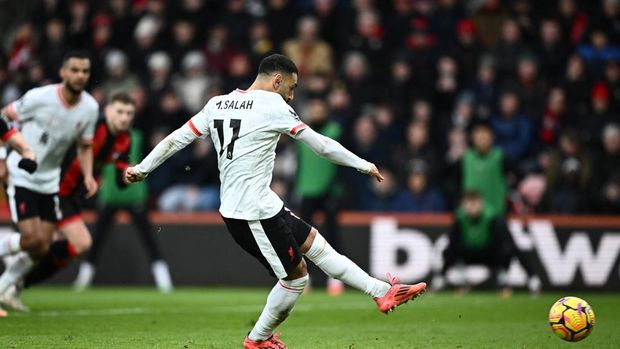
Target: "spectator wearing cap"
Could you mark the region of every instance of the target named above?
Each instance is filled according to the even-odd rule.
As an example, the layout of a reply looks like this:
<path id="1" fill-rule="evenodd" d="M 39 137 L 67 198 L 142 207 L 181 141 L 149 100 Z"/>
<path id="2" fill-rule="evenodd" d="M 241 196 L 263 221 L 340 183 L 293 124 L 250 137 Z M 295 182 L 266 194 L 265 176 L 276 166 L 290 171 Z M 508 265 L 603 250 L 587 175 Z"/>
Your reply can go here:
<path id="1" fill-rule="evenodd" d="M 504 91 L 499 98 L 499 112 L 494 116 L 490 120 L 495 136 L 495 144 L 501 149 L 507 160 L 514 164 L 527 156 L 531 148 L 533 139 L 532 125 L 530 120 L 519 111 L 520 103 L 518 95 L 512 91 Z"/>
<path id="2" fill-rule="evenodd" d="M 435 184 L 430 183 L 429 174 L 429 168 L 427 163 L 421 160 L 414 160 L 410 165 L 406 178 L 406 189 L 398 193 L 393 204 L 392 210 L 398 212 L 435 213 L 442 212 L 445 208 L 444 199 L 440 191 Z"/>
<path id="3" fill-rule="evenodd" d="M 619 119 L 612 113 L 611 108 L 610 91 L 608 86 L 603 82 L 596 82 L 592 88 L 591 97 L 591 113 L 586 117 L 581 118 L 579 126 L 580 131 L 582 132 L 581 137 L 587 146 L 594 147 L 596 151 L 601 149 L 600 136 L 605 125 Z"/>
<path id="4" fill-rule="evenodd" d="M 204 106 L 208 90 L 214 85 L 218 83 L 216 77 L 207 74 L 207 62 L 202 52 L 197 50 L 187 53 L 183 58 L 181 64 L 182 74 L 173 80 L 173 85 L 183 104 L 192 115 L 198 112 Z"/>
<path id="5" fill-rule="evenodd" d="M 593 173 L 593 191 L 596 196 L 596 201 L 593 206 L 601 213 L 620 213 L 620 125 L 613 123 L 605 126 L 602 135 L 603 150 L 597 158 L 595 165 L 596 170 Z"/>
<path id="6" fill-rule="evenodd" d="M 427 18 L 419 15 L 412 17 L 409 33 L 405 41 L 405 45 L 409 59 L 412 65 L 413 74 L 416 78 L 416 83 L 420 85 L 421 89 L 427 90 L 432 88 L 434 81 L 434 74 L 438 50 L 438 37 L 431 32 L 429 22 Z"/>
<path id="7" fill-rule="evenodd" d="M 457 59 L 463 81 L 475 81 L 477 71 L 481 56 L 484 50 L 474 21 L 466 18 L 458 21 L 455 26 L 456 34 L 456 43 L 453 48 L 448 51 Z"/>
<path id="8" fill-rule="evenodd" d="M 592 163 L 591 158 L 587 151 L 583 148 L 578 136 L 578 133 L 570 129 L 566 129 L 561 135 L 556 148 L 552 153 L 546 173 L 547 183 L 549 190 L 549 207 L 552 213 L 581 213 L 585 212 L 590 197 L 587 193 L 590 188 L 592 176 Z"/>
<path id="9" fill-rule="evenodd" d="M 112 38 L 111 18 L 107 14 L 101 13 L 94 16 L 92 22 L 92 47 L 97 50 L 104 48 L 109 45 Z"/>
<path id="10" fill-rule="evenodd" d="M 102 84 L 102 89 L 107 100 L 114 94 L 120 91 L 130 91 L 139 85 L 139 80 L 135 75 L 129 72 L 128 65 L 128 60 L 126 55 L 122 50 L 113 49 L 106 54 L 104 62 L 106 76 Z"/>
<path id="11" fill-rule="evenodd" d="M 297 36 L 284 42 L 282 46 L 283 53 L 294 61 L 298 68 L 300 77 L 316 74 L 330 74 L 333 72 L 332 49 L 328 44 L 319 37 L 319 23 L 315 17 L 307 16 L 300 19 L 297 26 Z"/>

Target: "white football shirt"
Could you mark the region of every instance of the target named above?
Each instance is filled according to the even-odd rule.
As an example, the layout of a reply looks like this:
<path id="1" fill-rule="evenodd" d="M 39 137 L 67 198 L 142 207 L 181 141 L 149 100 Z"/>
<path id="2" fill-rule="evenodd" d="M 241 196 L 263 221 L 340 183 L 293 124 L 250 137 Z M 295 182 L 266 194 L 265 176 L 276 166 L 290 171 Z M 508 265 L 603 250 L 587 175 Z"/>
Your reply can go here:
<path id="1" fill-rule="evenodd" d="M 99 110 L 98 104 L 90 94 L 84 91 L 81 95 L 78 103 L 72 106 L 68 105 L 61 94 L 61 84 L 53 84 L 31 89 L 18 100 L 10 104 L 7 109 L 13 118 L 19 121 L 22 133 L 26 141 L 36 154 L 38 167 L 32 175 L 17 167 L 21 157 L 16 151 L 11 152 L 7 159 L 7 166 L 9 170 L 9 185 L 24 187 L 43 194 L 52 194 L 58 192 L 62 161 L 69 147 L 79 140 L 90 141 L 93 137 Z"/>
<path id="2" fill-rule="evenodd" d="M 273 217 L 283 208 L 283 202 L 270 188 L 275 158 L 275 150 L 281 133 L 294 137 L 306 127 L 295 112 L 279 94 L 262 90 L 243 91 L 238 89 L 228 94 L 214 97 L 208 101 L 205 107 L 188 122 L 189 126 L 198 137 L 210 135 L 215 148 L 219 155 L 218 160 L 221 184 L 221 202 L 220 211 L 223 217 L 247 220 L 259 220 Z"/>

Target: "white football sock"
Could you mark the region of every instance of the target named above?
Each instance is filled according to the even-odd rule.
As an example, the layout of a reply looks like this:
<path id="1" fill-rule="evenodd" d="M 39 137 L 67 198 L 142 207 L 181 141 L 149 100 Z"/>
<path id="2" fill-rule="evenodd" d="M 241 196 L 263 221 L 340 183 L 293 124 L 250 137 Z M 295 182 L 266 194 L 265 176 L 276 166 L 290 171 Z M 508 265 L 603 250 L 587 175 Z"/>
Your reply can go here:
<path id="1" fill-rule="evenodd" d="M 166 262 L 162 260 L 158 260 L 153 262 L 151 266 L 151 270 L 156 284 L 160 292 L 164 293 L 168 293 L 173 290 L 173 286 L 168 266 Z"/>
<path id="2" fill-rule="evenodd" d="M 318 231 L 311 247 L 304 255 L 329 276 L 342 281 L 347 284 L 360 290 L 373 297 L 382 297 L 387 293 L 391 286 L 387 283 L 372 277 L 348 258 L 334 250 Z"/>
<path id="3" fill-rule="evenodd" d="M 79 267 L 78 275 L 75 280 L 73 286 L 75 291 L 80 292 L 84 290 L 89 287 L 92 283 L 95 273 L 95 268 L 91 263 L 87 262 L 82 262 Z"/>
<path id="4" fill-rule="evenodd" d="M 303 291 L 308 281 L 308 275 L 294 280 L 279 280 L 277 284 L 272 289 L 267 299 L 267 302 L 261 314 L 254 327 L 247 337 L 254 341 L 260 341 L 265 340 L 273 334 L 273 330 L 286 319 L 293 308 L 297 300 Z"/>
<path id="5" fill-rule="evenodd" d="M 20 241 L 22 236 L 18 233 L 10 233 L 6 234 L 2 234 L 0 238 L 0 257 L 6 256 L 21 251 Z"/>
<path id="6" fill-rule="evenodd" d="M 0 277 L 0 295 L 7 291 L 8 288 L 13 285 L 30 271 L 34 264 L 33 259 L 25 252 L 20 252 L 17 259 L 10 265 L 7 268 L 4 272 Z"/>

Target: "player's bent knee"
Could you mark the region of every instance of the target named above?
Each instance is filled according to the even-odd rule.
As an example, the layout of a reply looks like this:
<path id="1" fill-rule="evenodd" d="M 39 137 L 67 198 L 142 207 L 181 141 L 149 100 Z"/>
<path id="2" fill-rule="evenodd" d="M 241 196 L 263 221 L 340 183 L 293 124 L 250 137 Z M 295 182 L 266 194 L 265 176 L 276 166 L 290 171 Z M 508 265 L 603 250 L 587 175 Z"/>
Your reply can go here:
<path id="1" fill-rule="evenodd" d="M 317 229 L 313 227 L 312 227 L 309 233 L 304 242 L 300 247 L 301 252 L 306 254 L 311 247 L 315 240 L 317 235 L 319 234 Z"/>
<path id="2" fill-rule="evenodd" d="M 301 278 L 305 276 L 307 276 L 308 272 L 307 271 L 307 266 L 306 261 L 302 258 L 300 262 L 295 269 L 291 272 L 289 274 L 284 280 L 293 280 Z"/>
<path id="3" fill-rule="evenodd" d="M 70 242 L 73 246 L 76 253 L 76 254 L 81 255 L 88 251 L 91 248 L 92 244 L 92 239 L 90 235 L 91 234 L 87 234 L 83 236 L 80 236 L 80 238 Z"/>
<path id="4" fill-rule="evenodd" d="M 315 263 L 323 257 L 330 253 L 333 249 L 329 243 L 326 240 L 317 230 L 313 228 L 315 235 L 313 241 L 311 245 L 305 253 L 305 256 Z"/>
<path id="5" fill-rule="evenodd" d="M 49 246 L 49 242 L 41 237 L 37 236 L 28 236 L 30 237 L 23 236 L 21 240 L 21 246 L 23 250 L 35 255 L 41 256 L 47 253 Z"/>

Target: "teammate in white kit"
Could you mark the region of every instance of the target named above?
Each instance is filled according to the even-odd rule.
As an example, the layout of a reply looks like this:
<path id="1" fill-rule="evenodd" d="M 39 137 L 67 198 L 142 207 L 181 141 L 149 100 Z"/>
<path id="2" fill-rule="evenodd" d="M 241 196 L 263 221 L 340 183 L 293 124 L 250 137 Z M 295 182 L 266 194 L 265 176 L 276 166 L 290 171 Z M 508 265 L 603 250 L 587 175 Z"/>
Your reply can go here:
<path id="1" fill-rule="evenodd" d="M 21 132 L 29 142 L 36 156 L 38 167 L 37 171 L 31 174 L 17 167 L 23 157 L 16 152 L 11 152 L 6 161 L 9 172 L 7 192 L 11 217 L 21 234 L 14 233 L 0 242 L 0 257 L 21 251 L 15 260 L 0 277 L 0 299 L 4 296 L 5 292 L 32 267 L 37 258 L 45 254 L 51 241 L 55 228 L 55 223 L 62 218 L 58 198 L 59 183 L 62 161 L 69 147 L 77 143 L 77 153 L 89 197 L 97 192 L 97 183 L 92 174 L 93 157 L 92 150 L 92 140 L 99 109 L 98 104 L 92 96 L 84 91 L 90 75 L 90 61 L 87 56 L 79 52 L 70 52 L 65 56 L 60 72 L 62 83 L 31 89 L 19 99 L 2 109 L 2 115 L 21 124 Z"/>
<path id="2" fill-rule="evenodd" d="M 349 259 L 335 251 L 314 227 L 313 228 L 286 209 L 282 201 L 270 188 L 275 156 L 275 150 L 280 134 L 286 134 L 304 143 L 321 156 L 337 164 L 352 167 L 381 181 L 383 177 L 374 165 L 358 157 L 333 140 L 317 133 L 303 123 L 289 104 L 294 96 L 298 75 L 296 65 L 285 56 L 274 54 L 262 60 L 257 78 L 247 91 L 237 89 L 227 95 L 213 97 L 200 112 L 158 144 L 140 164 L 126 170 L 126 179 L 130 182 L 140 181 L 172 155 L 199 137 L 210 136 L 219 155 L 218 161 L 221 183 L 221 203 L 220 212 L 232 236 L 241 247 L 254 256 L 279 280 L 269 294 L 266 305 L 254 327 L 244 341 L 244 348 L 270 348 L 281 349 L 286 347 L 273 331 L 287 317 L 307 283 L 308 277 L 303 254 L 329 275 L 363 291 L 374 298 L 380 311 L 385 313 L 425 291 L 426 284 L 406 285 L 389 276 L 390 284 L 371 277 Z"/>

